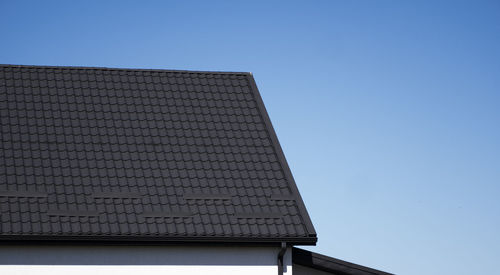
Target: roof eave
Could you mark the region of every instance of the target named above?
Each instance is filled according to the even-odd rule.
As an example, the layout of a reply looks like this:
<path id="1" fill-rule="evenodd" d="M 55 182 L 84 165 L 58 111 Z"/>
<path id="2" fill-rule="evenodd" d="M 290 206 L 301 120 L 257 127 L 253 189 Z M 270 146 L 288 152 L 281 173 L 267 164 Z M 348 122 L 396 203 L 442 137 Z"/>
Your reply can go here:
<path id="1" fill-rule="evenodd" d="M 335 258 L 320 254 L 294 247 L 292 251 L 292 260 L 294 264 L 305 266 L 315 269 L 327 272 L 334 274 L 345 275 L 395 275 L 393 274 L 382 271 L 337 259 Z"/>
<path id="2" fill-rule="evenodd" d="M 154 245 L 205 244 L 243 244 L 264 245 L 277 244 L 285 242 L 291 245 L 316 245 L 317 237 L 313 236 L 305 237 L 236 237 L 211 236 L 195 237 L 171 236 L 118 236 L 72 235 L 46 236 L 42 235 L 0 235 L 0 244 L 13 243 L 73 243 L 120 245 Z"/>

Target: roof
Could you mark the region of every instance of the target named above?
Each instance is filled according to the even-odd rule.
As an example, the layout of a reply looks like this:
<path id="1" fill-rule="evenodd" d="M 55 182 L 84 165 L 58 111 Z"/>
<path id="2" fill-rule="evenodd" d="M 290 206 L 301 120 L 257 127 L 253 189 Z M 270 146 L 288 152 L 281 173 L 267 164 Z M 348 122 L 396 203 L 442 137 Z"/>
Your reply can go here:
<path id="1" fill-rule="evenodd" d="M 392 274 L 363 266 L 344 261 L 309 251 L 293 247 L 292 252 L 292 258 L 293 264 L 296 264 L 327 272 L 332 274 L 341 275 L 392 275 Z"/>
<path id="2" fill-rule="evenodd" d="M 0 153 L 0 240 L 91 240 L 141 242 L 204 241 L 215 242 L 276 242 L 285 241 L 298 244 L 316 244 L 316 234 L 284 156 L 252 75 L 244 73 L 68 67 L 0 65 L 0 110 L 1 128 Z"/>

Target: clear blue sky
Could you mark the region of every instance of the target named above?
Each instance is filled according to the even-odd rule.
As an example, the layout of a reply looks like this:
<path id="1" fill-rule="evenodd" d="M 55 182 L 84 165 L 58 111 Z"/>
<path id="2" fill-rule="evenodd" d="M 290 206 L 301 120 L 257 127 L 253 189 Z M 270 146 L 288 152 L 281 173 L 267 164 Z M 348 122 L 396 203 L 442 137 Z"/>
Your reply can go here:
<path id="1" fill-rule="evenodd" d="M 360 264 L 400 274 L 499 274 L 500 250 L 500 1 L 398 1 L 394 0 L 364 1 L 199 1 L 59 1 L 2 1 L 0 5 L 0 63 L 239 71 L 253 72 L 294 175 L 319 235 L 318 246 L 308 249 Z"/>

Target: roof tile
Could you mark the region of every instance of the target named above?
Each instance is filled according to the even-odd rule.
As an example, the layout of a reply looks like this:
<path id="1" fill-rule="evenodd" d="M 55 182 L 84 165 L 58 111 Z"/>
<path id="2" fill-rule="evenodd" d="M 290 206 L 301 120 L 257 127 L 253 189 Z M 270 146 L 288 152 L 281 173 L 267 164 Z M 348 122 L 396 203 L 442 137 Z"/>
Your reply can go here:
<path id="1" fill-rule="evenodd" d="M 0 145 L 0 200 L 1 216 L 0 237 L 13 235 L 54 237 L 87 235 L 96 236 L 159 236 L 166 239 L 185 236 L 195 239 L 205 236 L 268 238 L 315 238 L 315 233 L 287 166 L 252 77 L 245 73 L 189 72 L 148 70 L 24 66 L 0 65 L 0 123 L 2 138 Z M 144 217 L 143 213 L 187 213 L 188 208 L 190 215 Z M 293 199 L 284 202 L 271 199 L 270 194 L 285 194 Z M 283 217 L 265 218 L 266 212 L 278 213 Z M 252 218 L 235 218 L 233 213 L 246 213 Z"/>

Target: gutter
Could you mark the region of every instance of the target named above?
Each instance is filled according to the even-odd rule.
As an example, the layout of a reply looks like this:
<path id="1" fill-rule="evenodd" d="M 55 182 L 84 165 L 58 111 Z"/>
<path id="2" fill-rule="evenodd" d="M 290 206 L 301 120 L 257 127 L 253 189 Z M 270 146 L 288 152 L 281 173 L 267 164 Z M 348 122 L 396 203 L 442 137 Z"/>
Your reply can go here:
<path id="1" fill-rule="evenodd" d="M 99 244 L 122 245 L 158 245 L 181 244 L 237 244 L 260 245 L 273 245 L 280 244 L 284 242 L 290 245 L 316 245 L 317 240 L 317 236 L 301 237 L 235 237 L 213 236 L 201 237 L 203 236 L 170 236 L 166 235 L 144 236 L 102 235 L 19 235 L 4 235 L 0 234 L 0 243 L 31 243 L 62 243 L 75 244 L 79 243 L 84 244 Z"/>

